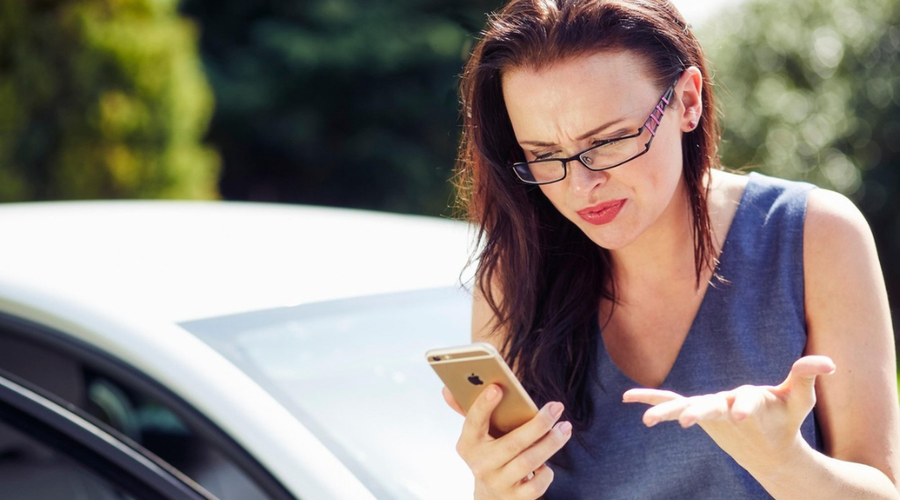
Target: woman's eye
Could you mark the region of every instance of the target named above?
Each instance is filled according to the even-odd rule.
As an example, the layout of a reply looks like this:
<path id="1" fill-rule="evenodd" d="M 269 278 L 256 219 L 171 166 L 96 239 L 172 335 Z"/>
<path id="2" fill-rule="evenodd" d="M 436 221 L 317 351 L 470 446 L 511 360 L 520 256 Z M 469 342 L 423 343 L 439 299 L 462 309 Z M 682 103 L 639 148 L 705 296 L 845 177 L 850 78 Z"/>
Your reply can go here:
<path id="1" fill-rule="evenodd" d="M 593 140 L 591 146 L 604 146 L 608 144 L 613 143 L 625 134 L 615 136 L 603 139 Z"/>
<path id="2" fill-rule="evenodd" d="M 551 152 L 548 152 L 544 153 L 531 153 L 535 156 L 535 160 L 540 160 L 553 158 L 554 156 L 558 154 L 559 153 Z"/>

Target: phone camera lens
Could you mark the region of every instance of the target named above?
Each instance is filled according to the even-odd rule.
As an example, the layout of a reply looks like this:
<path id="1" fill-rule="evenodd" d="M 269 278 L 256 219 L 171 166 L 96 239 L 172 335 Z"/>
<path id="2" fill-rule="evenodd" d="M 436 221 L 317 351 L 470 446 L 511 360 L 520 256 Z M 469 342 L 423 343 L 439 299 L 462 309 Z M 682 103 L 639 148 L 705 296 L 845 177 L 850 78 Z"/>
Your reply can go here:
<path id="1" fill-rule="evenodd" d="M 434 356 L 433 355 L 432 360 L 436 362 L 441 360 L 441 357 L 439 356 Z"/>

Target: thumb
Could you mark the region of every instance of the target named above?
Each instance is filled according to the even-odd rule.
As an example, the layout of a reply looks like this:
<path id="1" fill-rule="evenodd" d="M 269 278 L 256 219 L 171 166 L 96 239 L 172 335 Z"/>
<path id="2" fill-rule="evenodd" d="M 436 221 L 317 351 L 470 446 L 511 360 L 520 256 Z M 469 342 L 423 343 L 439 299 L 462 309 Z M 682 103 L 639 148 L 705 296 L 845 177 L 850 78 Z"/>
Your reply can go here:
<path id="1" fill-rule="evenodd" d="M 811 406 L 815 404 L 815 382 L 817 376 L 830 374 L 834 372 L 836 367 L 833 361 L 828 356 L 814 355 L 799 358 L 793 365 L 787 379 L 783 382 L 779 388 L 790 393 L 795 397 L 801 397 L 806 404 Z"/>

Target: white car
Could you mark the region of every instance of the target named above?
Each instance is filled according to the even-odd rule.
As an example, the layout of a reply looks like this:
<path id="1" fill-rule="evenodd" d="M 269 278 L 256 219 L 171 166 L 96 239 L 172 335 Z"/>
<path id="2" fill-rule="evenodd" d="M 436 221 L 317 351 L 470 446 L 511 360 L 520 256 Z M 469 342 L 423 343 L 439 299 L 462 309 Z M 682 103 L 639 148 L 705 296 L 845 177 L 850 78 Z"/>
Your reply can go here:
<path id="1" fill-rule="evenodd" d="M 423 358 L 426 349 L 468 343 L 471 304 L 464 273 L 473 233 L 467 224 L 450 220 L 339 209 L 228 202 L 101 201 L 0 204 L 0 490 L 4 499 L 158 499 L 437 500 L 470 497 L 473 478 L 454 450 L 462 419 L 443 404 L 439 382 Z"/>

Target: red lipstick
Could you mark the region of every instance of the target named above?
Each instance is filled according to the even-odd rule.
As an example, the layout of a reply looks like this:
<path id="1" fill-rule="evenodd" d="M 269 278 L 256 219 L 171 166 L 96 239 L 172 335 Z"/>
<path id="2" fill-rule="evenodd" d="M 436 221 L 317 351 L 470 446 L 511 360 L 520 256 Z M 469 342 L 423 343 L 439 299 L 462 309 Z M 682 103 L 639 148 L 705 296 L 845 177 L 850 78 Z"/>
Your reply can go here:
<path id="1" fill-rule="evenodd" d="M 577 212 L 582 219 L 591 224 L 598 225 L 603 225 L 613 221 L 627 201 L 626 198 L 603 203 L 583 209 Z"/>

